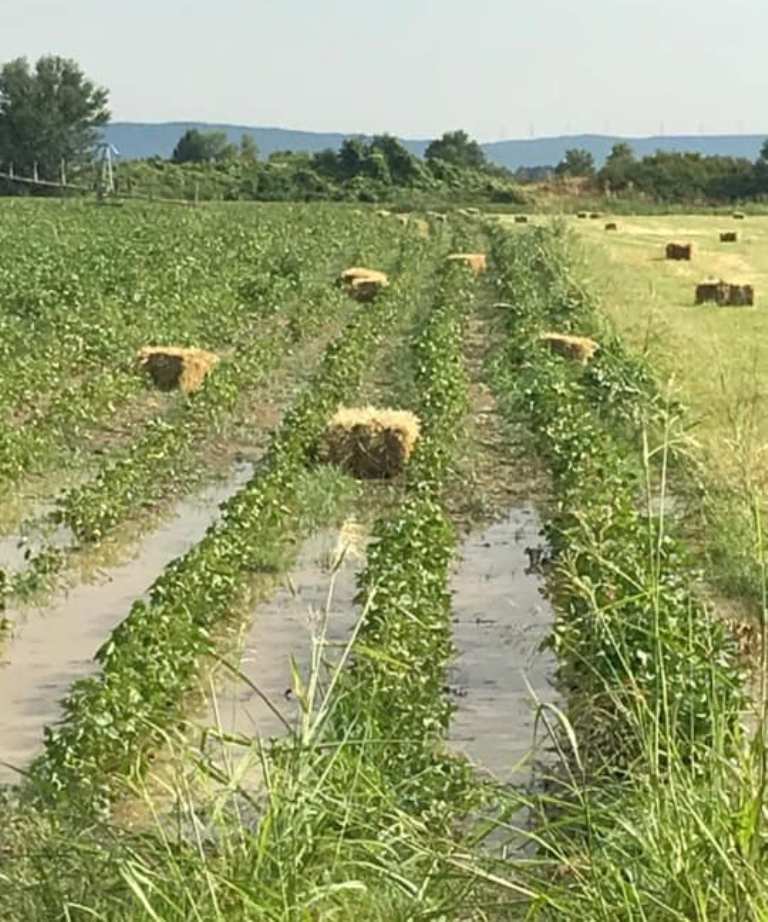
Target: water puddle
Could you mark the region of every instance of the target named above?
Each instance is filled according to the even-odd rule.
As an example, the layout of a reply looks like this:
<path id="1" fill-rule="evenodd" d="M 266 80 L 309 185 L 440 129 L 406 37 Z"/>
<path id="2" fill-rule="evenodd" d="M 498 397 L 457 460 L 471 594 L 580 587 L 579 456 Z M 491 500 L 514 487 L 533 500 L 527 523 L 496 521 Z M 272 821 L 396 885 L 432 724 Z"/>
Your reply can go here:
<path id="1" fill-rule="evenodd" d="M 478 768 L 507 783 L 530 781 L 536 697 L 543 702 L 556 699 L 550 680 L 556 666 L 552 655 L 538 649 L 552 628 L 553 612 L 540 593 L 542 575 L 530 566 L 540 556 L 540 522 L 533 507 L 514 508 L 504 520 L 468 536 L 461 545 L 451 582 L 454 610 L 454 637 L 459 655 L 448 673 L 448 690 L 457 704 L 449 740 L 451 748 L 468 756 Z M 299 707 L 293 692 L 292 657 L 305 685 L 311 660 L 311 634 L 318 633 L 325 616 L 325 662 L 337 662 L 361 613 L 354 603 L 357 576 L 364 563 L 364 540 L 350 543 L 343 530 L 325 529 L 304 544 L 288 582 L 270 601 L 259 606 L 244 641 L 240 669 L 246 679 L 217 677 L 215 701 L 194 724 L 239 737 L 245 746 L 226 745 L 227 759 L 246 755 L 248 740 L 279 737 L 298 723 Z M 333 589 L 329 592 L 332 566 L 344 546 L 349 547 L 335 575 Z M 206 745 L 208 756 L 219 761 L 218 745 L 209 736 Z"/>
<path id="2" fill-rule="evenodd" d="M 56 722 L 61 714 L 61 702 L 74 680 L 92 674 L 98 668 L 93 656 L 112 631 L 128 613 L 133 602 L 144 595 L 169 562 L 185 553 L 200 540 L 209 526 L 218 518 L 218 506 L 241 488 L 252 474 L 251 464 L 239 464 L 227 481 L 210 486 L 200 494 L 177 505 L 172 518 L 144 540 L 133 559 L 108 571 L 100 583 L 78 586 L 62 597 L 56 597 L 46 609 L 5 612 L 14 623 L 10 637 L 0 652 L 0 762 L 23 768 L 41 749 L 44 727 Z M 0 763 L 0 784 L 18 781 L 18 774 Z"/>
<path id="3" fill-rule="evenodd" d="M 293 727 L 299 715 L 299 705 L 293 693 L 292 657 L 304 682 L 311 666 L 312 635 L 318 636 L 324 621 L 325 662 L 337 662 L 360 614 L 354 603 L 357 576 L 364 563 L 365 536 L 362 529 L 351 522 L 342 527 L 321 529 L 305 542 L 287 581 L 269 601 L 259 605 L 243 642 L 239 670 L 248 681 L 235 677 L 218 679 L 214 701 L 205 715 L 195 722 L 202 727 L 216 727 L 226 734 L 266 738 L 284 735 L 286 729 L 284 721 Z"/>
<path id="4" fill-rule="evenodd" d="M 451 584 L 454 618 L 454 641 L 459 655 L 449 672 L 449 688 L 457 706 L 450 732 L 450 747 L 467 755 L 474 764 L 506 783 L 524 783 L 530 779 L 531 763 L 521 764 L 532 752 L 535 717 L 534 696 L 543 702 L 553 702 L 556 696 L 550 682 L 556 664 L 552 651 L 540 652 L 540 645 L 550 632 L 554 618 L 550 605 L 540 594 L 542 577 L 535 565 L 542 552 L 540 533 L 541 524 L 534 507 L 524 505 L 511 510 L 506 519 L 467 537 L 461 546 Z"/>

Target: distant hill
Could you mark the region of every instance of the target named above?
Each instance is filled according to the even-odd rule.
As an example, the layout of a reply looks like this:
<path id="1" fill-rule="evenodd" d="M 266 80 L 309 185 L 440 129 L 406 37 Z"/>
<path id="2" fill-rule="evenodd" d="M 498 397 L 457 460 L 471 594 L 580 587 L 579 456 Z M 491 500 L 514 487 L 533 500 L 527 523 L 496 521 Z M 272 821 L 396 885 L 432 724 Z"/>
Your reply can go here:
<path id="1" fill-rule="evenodd" d="M 514 170 L 522 166 L 557 165 L 568 148 L 577 147 L 588 149 L 600 166 L 614 143 L 622 141 L 630 144 L 638 157 L 653 154 L 656 150 L 697 152 L 708 155 L 724 155 L 756 159 L 767 135 L 658 136 L 645 138 L 631 138 L 597 135 L 577 135 L 492 142 L 482 145 L 490 161 Z M 330 147 L 338 148 L 344 139 L 353 135 L 338 133 L 318 133 L 270 127 L 258 127 L 188 122 L 148 123 L 114 122 L 105 129 L 106 138 L 117 148 L 124 159 L 138 159 L 154 156 L 169 157 L 182 134 L 190 128 L 224 131 L 232 142 L 238 142 L 244 133 L 252 136 L 264 158 L 276 150 L 315 151 Z M 412 153 L 422 156 L 429 140 L 403 139 L 403 143 Z"/>
<path id="2" fill-rule="evenodd" d="M 170 157 L 180 137 L 189 129 L 197 129 L 203 131 L 224 131 L 231 142 L 238 144 L 243 134 L 251 135 L 258 146 L 261 156 L 265 158 L 275 151 L 291 150 L 313 152 L 328 148 L 337 149 L 347 137 L 364 136 L 339 133 L 320 133 L 269 127 L 260 127 L 189 122 L 149 123 L 113 122 L 105 130 L 106 139 L 115 146 L 124 159 L 140 159 L 153 156 Z M 430 141 L 404 141 L 411 153 L 421 156 Z"/>

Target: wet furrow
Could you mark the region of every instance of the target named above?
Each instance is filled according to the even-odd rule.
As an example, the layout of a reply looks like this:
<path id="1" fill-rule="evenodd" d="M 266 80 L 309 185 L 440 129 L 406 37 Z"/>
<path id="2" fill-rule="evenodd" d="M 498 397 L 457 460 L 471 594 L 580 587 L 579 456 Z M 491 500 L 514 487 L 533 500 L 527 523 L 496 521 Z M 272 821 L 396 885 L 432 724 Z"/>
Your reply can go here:
<path id="1" fill-rule="evenodd" d="M 457 657 L 449 673 L 449 691 L 456 703 L 449 736 L 450 747 L 465 754 L 479 769 L 504 782 L 523 783 L 530 775 L 536 704 L 555 700 L 552 682 L 556 662 L 552 653 L 541 649 L 541 644 L 551 632 L 554 616 L 551 606 L 541 593 L 542 576 L 531 563 L 539 549 L 541 524 L 535 509 L 528 504 L 512 508 L 501 521 L 473 532 L 461 543 L 451 584 L 454 632 Z"/>
<path id="2" fill-rule="evenodd" d="M 523 505 L 511 509 L 502 521 L 471 531 L 460 545 L 451 582 L 457 657 L 447 678 L 456 706 L 448 741 L 450 748 L 467 756 L 478 769 L 504 782 L 523 783 L 530 778 L 536 703 L 555 700 L 551 682 L 555 664 L 552 654 L 539 649 L 552 627 L 553 611 L 541 594 L 542 575 L 531 567 L 527 548 L 538 548 L 541 524 L 533 506 Z M 349 524 L 341 529 L 324 529 L 305 542 L 288 579 L 270 601 L 260 605 L 241 644 L 240 679 L 222 671 L 217 676 L 205 710 L 192 722 L 199 730 L 216 730 L 206 737 L 206 753 L 215 761 L 228 762 L 253 752 L 250 742 L 280 737 L 301 719 L 301 709 L 293 688 L 292 662 L 307 685 L 314 641 L 322 644 L 323 662 L 331 669 L 338 663 L 360 615 L 355 603 L 357 575 L 365 565 L 365 538 Z M 226 760 L 220 751 L 219 734 L 236 742 L 227 745 Z"/>
<path id="3" fill-rule="evenodd" d="M 77 587 L 68 593 L 57 596 L 43 611 L 10 611 L 5 614 L 21 628 L 4 645 L 0 667 L 0 784 L 18 781 L 18 773 L 42 748 L 44 726 L 55 724 L 61 713 L 61 702 L 75 679 L 94 673 L 98 667 L 94 655 L 112 631 L 127 614 L 133 602 L 144 595 L 170 561 L 186 552 L 200 540 L 208 528 L 218 517 L 220 504 L 239 490 L 252 474 L 251 464 L 240 464 L 234 468 L 228 480 L 208 487 L 197 496 L 180 502 L 167 522 L 146 538 L 135 558 L 111 570 L 106 581 Z"/>

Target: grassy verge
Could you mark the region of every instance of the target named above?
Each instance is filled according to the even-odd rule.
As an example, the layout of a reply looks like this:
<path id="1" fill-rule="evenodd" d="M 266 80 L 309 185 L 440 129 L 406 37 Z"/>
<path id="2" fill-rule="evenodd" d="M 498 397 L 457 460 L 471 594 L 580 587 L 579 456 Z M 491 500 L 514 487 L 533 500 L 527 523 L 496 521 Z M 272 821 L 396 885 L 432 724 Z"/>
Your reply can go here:
<path id="1" fill-rule="evenodd" d="M 537 336 L 546 329 L 585 333 L 592 306 L 572 276 L 568 240 L 560 231 L 539 229 L 516 237 L 499 233 L 493 246 L 501 296 L 508 306 L 500 309 L 499 325 L 506 338 L 494 368 L 501 408 L 513 419 L 524 418 L 551 471 L 557 504 L 546 526 L 555 557 L 551 583 L 558 614 L 553 641 L 560 663 L 559 677 L 568 711 L 550 722 L 563 760 L 545 795 L 531 800 L 538 857 L 528 868 L 521 863 L 516 870 L 536 893 L 530 911 L 539 919 L 584 918 L 603 920 L 763 919 L 768 897 L 763 878 L 765 752 L 761 731 L 749 746 L 739 727 L 746 701 L 733 643 L 714 613 L 700 601 L 698 567 L 664 513 L 666 443 L 636 437 L 649 420 L 663 436 L 664 407 L 650 402 L 637 366 L 606 344 L 606 356 L 587 371 L 545 351 Z"/>

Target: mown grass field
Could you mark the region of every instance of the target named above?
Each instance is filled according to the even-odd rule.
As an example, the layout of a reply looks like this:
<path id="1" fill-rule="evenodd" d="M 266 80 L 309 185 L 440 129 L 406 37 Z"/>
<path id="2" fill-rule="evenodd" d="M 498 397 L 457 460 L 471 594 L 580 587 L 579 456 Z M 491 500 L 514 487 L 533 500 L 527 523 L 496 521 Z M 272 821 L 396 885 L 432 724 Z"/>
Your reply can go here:
<path id="1" fill-rule="evenodd" d="M 584 241 L 589 283 L 600 297 L 601 307 L 633 349 L 646 356 L 691 410 L 691 435 L 703 446 L 713 470 L 727 481 L 749 481 L 764 489 L 768 484 L 768 468 L 765 463 L 768 440 L 768 217 L 750 216 L 741 221 L 726 215 L 716 216 L 618 217 L 618 232 L 605 232 L 605 220 L 569 219 L 569 223 Z M 693 304 L 695 285 L 709 278 L 756 286 L 756 307 L 740 309 Z M 664 260 L 664 247 L 669 242 L 692 242 L 694 250 L 691 262 Z M 719 232 L 736 230 L 740 236 L 737 243 L 720 243 Z"/>
<path id="2" fill-rule="evenodd" d="M 678 522 L 660 516 L 655 502 L 665 489 L 666 373 L 675 369 L 697 417 L 713 407 L 692 368 L 701 349 L 663 348 L 707 319 L 710 337 L 732 336 L 737 324 L 759 323 L 760 311 L 692 309 L 682 295 L 707 248 L 685 269 L 656 259 L 670 224 L 646 231 L 583 229 L 588 263 L 561 226 L 504 228 L 474 212 L 408 222 L 372 210 L 316 206 L 216 207 L 174 211 L 26 202 L 6 205 L 0 240 L 12 256 L 0 271 L 0 484 L 14 510 L 0 520 L 3 553 L 21 539 L 24 552 L 1 564 L 0 599 L 8 620 L 0 672 L 0 737 L 15 748 L 18 722 L 26 733 L 13 785 L 0 786 L 0 919 L 124 922 L 372 920 L 599 920 L 603 922 L 757 922 L 766 918 L 766 696 L 752 701 L 736 639 L 704 594 L 695 546 Z M 457 708 L 476 709 L 475 689 L 451 684 L 457 650 L 451 573 L 460 568 L 464 532 L 503 518 L 523 501 L 539 504 L 544 544 L 524 550 L 554 609 L 550 640 L 559 705 L 530 703 L 548 756 L 520 788 L 490 777 L 447 742 Z M 238 669 L 238 640 L 280 585 L 289 590 L 302 546 L 328 531 L 335 537 L 325 604 L 306 618 L 314 629 L 307 671 L 289 661 L 290 686 L 269 698 Z M 372 405 L 410 410 L 420 421 L 416 446 L 390 481 L 362 480 L 323 459 L 327 427 L 339 406 Z M 108 569 L 88 604 L 68 608 L 60 598 L 84 577 L 77 564 L 127 541 L 156 545 L 158 520 L 223 476 L 227 497 L 191 540 L 184 514 L 125 596 L 109 595 L 122 573 Z M 137 349 L 169 342 L 213 350 L 221 360 L 197 393 L 158 392 L 136 366 Z M 279 722 L 280 735 L 224 734 L 214 715 L 216 670 L 234 673 Z M 326 633 L 346 535 L 360 535 L 356 595 L 347 588 L 350 629 L 331 643 Z M 495 614 L 480 599 L 471 622 L 494 655 L 529 632 L 527 613 L 507 598 L 518 620 L 508 635 L 494 634 Z M 342 269 L 361 265 L 386 271 L 390 283 L 361 302 L 336 282 Z M 599 337 L 602 347 L 587 365 L 544 346 L 545 331 Z M 698 425 L 712 455 L 725 430 L 721 412 Z M 678 328 L 649 335 L 663 302 Z M 456 252 L 486 255 L 482 272 L 447 258 Z M 765 586 L 760 565 L 745 576 L 757 596 Z M 207 708 L 215 717 L 201 736 L 196 719 Z M 244 759 L 222 760 L 222 744 L 239 748 Z M 639 318 L 643 287 L 651 304 Z"/>

